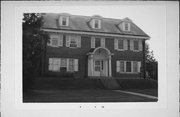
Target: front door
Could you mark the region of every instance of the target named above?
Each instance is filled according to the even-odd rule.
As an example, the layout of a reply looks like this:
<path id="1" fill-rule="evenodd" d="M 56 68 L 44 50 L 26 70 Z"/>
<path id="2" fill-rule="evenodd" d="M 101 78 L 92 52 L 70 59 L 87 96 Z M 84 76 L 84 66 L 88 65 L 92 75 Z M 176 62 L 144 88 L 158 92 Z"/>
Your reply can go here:
<path id="1" fill-rule="evenodd" d="M 94 76 L 106 76 L 106 71 L 105 73 L 106 69 L 106 64 L 105 66 L 106 61 L 104 60 L 94 60 Z"/>

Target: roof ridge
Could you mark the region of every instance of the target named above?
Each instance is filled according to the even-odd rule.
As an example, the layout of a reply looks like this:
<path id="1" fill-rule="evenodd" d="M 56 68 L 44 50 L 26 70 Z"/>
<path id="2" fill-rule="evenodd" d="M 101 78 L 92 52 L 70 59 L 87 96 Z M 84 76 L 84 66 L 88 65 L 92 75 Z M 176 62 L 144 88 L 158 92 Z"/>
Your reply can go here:
<path id="1" fill-rule="evenodd" d="M 93 18 L 95 16 L 100 16 L 100 18 L 105 19 L 113 20 L 117 20 L 124 21 L 122 20 L 126 18 L 119 19 L 115 18 L 110 18 L 104 17 L 100 15 L 95 14 L 91 16 L 83 15 L 77 15 L 63 12 L 61 13 L 45 13 L 48 14 L 60 14 L 58 15 L 63 14 L 67 14 L 65 15 L 69 14 L 71 16 L 75 16 L 84 17 Z M 128 18 L 128 19 L 132 20 L 129 18 Z"/>

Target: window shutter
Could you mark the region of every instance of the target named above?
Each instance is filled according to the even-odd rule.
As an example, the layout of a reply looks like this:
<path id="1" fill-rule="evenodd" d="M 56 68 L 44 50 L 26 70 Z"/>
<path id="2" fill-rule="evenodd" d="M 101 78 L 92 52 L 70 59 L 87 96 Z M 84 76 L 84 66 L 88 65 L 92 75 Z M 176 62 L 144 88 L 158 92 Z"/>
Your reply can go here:
<path id="1" fill-rule="evenodd" d="M 66 17 L 66 26 L 69 26 L 69 17 Z"/>
<path id="2" fill-rule="evenodd" d="M 138 43 L 139 47 L 139 51 L 142 51 L 142 40 L 140 40 L 138 41 L 139 45 Z"/>
<path id="3" fill-rule="evenodd" d="M 66 36 L 66 47 L 69 47 L 70 45 L 70 36 Z"/>
<path id="4" fill-rule="evenodd" d="M 53 64 L 53 58 L 49 58 L 49 64 Z"/>
<path id="5" fill-rule="evenodd" d="M 92 20 L 91 23 L 91 27 L 94 28 L 95 28 L 95 20 Z"/>
<path id="6" fill-rule="evenodd" d="M 60 35 L 59 37 L 58 46 L 63 46 L 63 35 Z"/>
<path id="7" fill-rule="evenodd" d="M 124 72 L 126 72 L 126 61 L 124 61 Z"/>
<path id="8" fill-rule="evenodd" d="M 63 25 L 62 24 L 62 16 L 60 16 L 59 19 L 59 26 Z"/>
<path id="9" fill-rule="evenodd" d="M 128 43 L 126 39 L 123 41 L 124 50 L 128 50 Z"/>
<path id="10" fill-rule="evenodd" d="M 98 20 L 98 27 L 100 30 L 101 26 L 101 20 Z"/>
<path id="11" fill-rule="evenodd" d="M 129 22 L 128 24 L 128 31 L 132 30 L 131 29 L 131 26 Z"/>
<path id="12" fill-rule="evenodd" d="M 95 48 L 95 38 L 93 36 L 91 39 L 91 48 Z"/>
<path id="13" fill-rule="evenodd" d="M 130 40 L 130 50 L 134 50 L 133 45 L 133 40 Z"/>
<path id="14" fill-rule="evenodd" d="M 78 59 L 74 59 L 74 71 L 78 71 Z"/>
<path id="15" fill-rule="evenodd" d="M 116 68 L 117 72 L 120 72 L 120 61 L 116 61 Z"/>
<path id="16" fill-rule="evenodd" d="M 69 59 L 66 59 L 67 63 L 67 67 L 66 65 L 67 71 L 69 71 Z"/>
<path id="17" fill-rule="evenodd" d="M 60 72 L 61 62 L 61 58 L 59 58 L 59 70 Z"/>
<path id="18" fill-rule="evenodd" d="M 118 48 L 118 39 L 114 39 L 114 49 L 117 50 Z"/>
<path id="19" fill-rule="evenodd" d="M 105 49 L 105 38 L 101 38 L 101 47 L 104 47 Z"/>
<path id="20" fill-rule="evenodd" d="M 53 65 L 52 67 L 53 62 L 53 58 L 49 58 L 49 71 L 52 71 L 53 69 Z"/>
<path id="21" fill-rule="evenodd" d="M 77 36 L 77 41 L 78 39 L 77 46 L 77 47 L 81 47 L 81 36 Z"/>
<path id="22" fill-rule="evenodd" d="M 140 67 L 141 69 L 141 62 L 138 62 L 138 72 L 141 72 Z"/>

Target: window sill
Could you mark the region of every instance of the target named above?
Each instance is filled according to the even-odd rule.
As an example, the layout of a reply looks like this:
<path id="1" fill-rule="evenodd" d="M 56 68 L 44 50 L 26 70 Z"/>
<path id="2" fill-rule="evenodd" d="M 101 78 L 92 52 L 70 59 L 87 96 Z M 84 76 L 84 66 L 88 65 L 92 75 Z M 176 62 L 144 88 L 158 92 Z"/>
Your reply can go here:
<path id="1" fill-rule="evenodd" d="M 124 74 L 139 74 L 141 72 L 119 72 L 117 73 Z"/>
<path id="2" fill-rule="evenodd" d="M 79 47 L 68 47 L 70 48 L 77 49 L 81 47 Z"/>
<path id="3" fill-rule="evenodd" d="M 125 51 L 125 49 L 115 49 L 118 51 Z"/>
<path id="4" fill-rule="evenodd" d="M 58 48 L 59 47 L 63 47 L 61 46 L 57 46 L 47 45 L 50 47 Z"/>
<path id="5" fill-rule="evenodd" d="M 131 50 L 134 52 L 142 52 L 139 50 Z"/>

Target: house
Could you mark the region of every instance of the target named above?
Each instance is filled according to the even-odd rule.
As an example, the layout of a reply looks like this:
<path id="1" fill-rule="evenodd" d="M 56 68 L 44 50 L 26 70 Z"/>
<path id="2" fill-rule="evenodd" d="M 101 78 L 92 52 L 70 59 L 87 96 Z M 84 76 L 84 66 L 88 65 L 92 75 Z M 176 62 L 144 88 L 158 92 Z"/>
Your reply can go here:
<path id="1" fill-rule="evenodd" d="M 83 78 L 100 78 L 104 77 L 125 78 L 139 78 L 145 76 L 145 41 L 151 38 L 142 30 L 128 18 L 120 19 L 105 18 L 101 16 L 97 15 L 91 16 L 83 16 L 73 15 L 66 13 L 47 13 L 43 15 L 44 21 L 43 25 L 42 30 L 48 32 L 50 38 L 50 42 L 46 44 L 46 51 L 43 56 L 42 73 L 43 76 L 56 76 L 60 77 Z"/>

